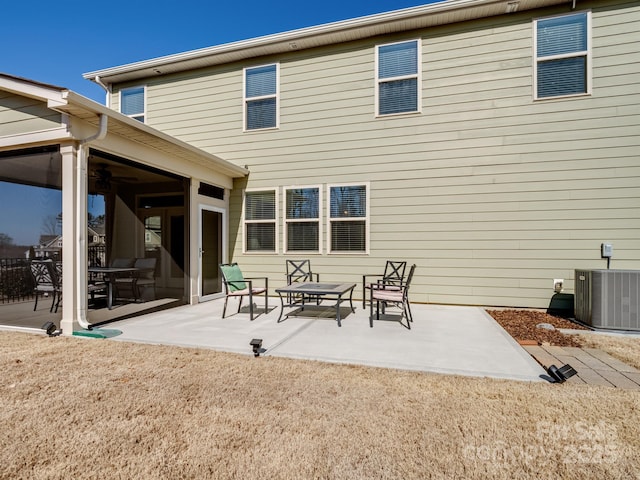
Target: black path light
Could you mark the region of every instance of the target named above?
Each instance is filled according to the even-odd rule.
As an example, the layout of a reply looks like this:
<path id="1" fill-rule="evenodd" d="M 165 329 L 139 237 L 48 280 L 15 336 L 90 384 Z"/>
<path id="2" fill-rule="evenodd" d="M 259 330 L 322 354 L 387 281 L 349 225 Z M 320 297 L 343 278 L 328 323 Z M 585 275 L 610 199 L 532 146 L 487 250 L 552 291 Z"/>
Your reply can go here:
<path id="1" fill-rule="evenodd" d="M 554 365 L 548 367 L 547 371 L 552 378 L 558 383 L 563 383 L 569 378 L 577 374 L 576 370 L 568 364 L 566 364 L 559 368 Z"/>
<path id="2" fill-rule="evenodd" d="M 253 351 L 255 357 L 258 357 L 260 355 L 262 343 L 262 339 L 255 339 L 255 338 L 250 341 L 250 346 L 252 347 Z"/>
<path id="3" fill-rule="evenodd" d="M 57 330 L 56 326 L 53 322 L 49 321 L 44 324 L 41 328 L 41 329 L 45 331 L 48 336 L 51 337 L 60 335 L 61 332 Z"/>

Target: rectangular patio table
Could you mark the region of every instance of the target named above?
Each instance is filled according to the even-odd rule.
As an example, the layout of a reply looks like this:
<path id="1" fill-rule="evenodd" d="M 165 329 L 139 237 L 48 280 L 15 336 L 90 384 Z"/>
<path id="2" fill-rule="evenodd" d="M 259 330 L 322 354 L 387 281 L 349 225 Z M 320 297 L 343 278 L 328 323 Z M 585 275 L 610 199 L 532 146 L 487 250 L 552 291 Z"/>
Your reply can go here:
<path id="1" fill-rule="evenodd" d="M 336 318 L 339 328 L 341 325 L 340 305 L 343 300 L 343 296 L 348 293 L 351 310 L 355 313 L 352 301 L 352 294 L 356 284 L 346 283 L 343 284 L 331 283 L 299 282 L 276 289 L 281 301 L 281 309 L 278 323 L 282 320 L 284 308 L 287 307 L 301 306 L 302 311 L 305 307 L 305 296 L 309 296 L 336 297 Z M 296 294 L 301 294 L 301 301 L 297 302 L 284 303 L 283 294 L 294 296 Z M 287 313 L 286 317 L 290 316 Z"/>

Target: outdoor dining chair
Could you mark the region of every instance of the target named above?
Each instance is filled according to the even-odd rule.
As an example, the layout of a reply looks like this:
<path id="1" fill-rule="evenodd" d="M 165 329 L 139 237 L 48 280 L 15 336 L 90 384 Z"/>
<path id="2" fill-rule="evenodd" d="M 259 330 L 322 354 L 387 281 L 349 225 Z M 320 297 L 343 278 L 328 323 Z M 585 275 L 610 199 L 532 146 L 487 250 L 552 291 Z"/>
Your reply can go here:
<path id="1" fill-rule="evenodd" d="M 61 300 L 62 292 L 61 275 L 58 275 L 58 270 L 51 259 L 46 260 L 32 260 L 30 264 L 30 270 L 34 284 L 35 303 L 34 308 L 36 312 L 39 296 L 46 296 L 51 295 L 52 299 L 52 303 L 50 308 L 50 312 L 54 312 L 54 306 L 56 314 Z"/>
<path id="2" fill-rule="evenodd" d="M 380 320 L 380 310 L 382 309 L 384 314 L 386 308 L 391 305 L 400 308 L 400 317 L 399 322 L 402 324 L 403 317 L 407 319 L 407 328 L 410 329 L 413 321 L 409 298 L 409 289 L 416 266 L 415 264 L 410 267 L 409 272 L 405 281 L 398 282 L 391 286 L 386 284 L 381 280 L 370 288 L 370 327 L 373 327 L 373 304 L 376 303 L 376 319 Z"/>
<path id="3" fill-rule="evenodd" d="M 363 309 L 366 308 L 367 291 L 372 288 L 377 288 L 380 284 L 384 285 L 387 290 L 399 290 L 399 283 L 403 281 L 407 262 L 405 261 L 393 261 L 387 260 L 383 275 L 378 274 L 372 275 L 363 275 L 363 292 L 362 297 L 363 305 Z M 368 280 L 369 277 L 374 277 L 375 281 Z"/>
<path id="4" fill-rule="evenodd" d="M 243 298 L 248 295 L 249 301 L 250 320 L 254 320 L 254 295 L 264 295 L 265 299 L 264 313 L 268 311 L 268 277 L 244 277 L 240 268 L 236 262 L 230 264 L 220 264 L 220 268 L 222 275 L 222 279 L 225 286 L 226 293 L 222 316 L 224 319 L 226 312 L 227 304 L 229 297 L 239 297 L 238 309 L 237 313 L 239 313 L 242 305 Z M 264 281 L 264 287 L 254 287 L 253 282 L 258 279 Z"/>
<path id="5" fill-rule="evenodd" d="M 312 272 L 310 261 L 309 259 L 301 260 L 286 260 L 287 280 L 287 286 L 297 282 L 319 282 L 319 274 Z M 319 305 L 321 301 L 321 296 L 317 295 L 306 295 L 305 298 L 313 298 Z M 291 305 L 292 302 L 292 294 L 288 294 L 288 300 Z"/>

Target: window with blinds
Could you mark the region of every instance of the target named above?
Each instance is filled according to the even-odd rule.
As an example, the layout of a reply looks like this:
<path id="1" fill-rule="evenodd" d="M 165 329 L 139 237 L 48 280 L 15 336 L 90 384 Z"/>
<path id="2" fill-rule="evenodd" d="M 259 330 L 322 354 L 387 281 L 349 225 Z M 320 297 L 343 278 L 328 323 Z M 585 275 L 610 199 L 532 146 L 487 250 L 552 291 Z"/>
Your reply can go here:
<path id="1" fill-rule="evenodd" d="M 412 112 L 418 112 L 420 103 L 419 86 L 419 57 L 419 45 L 418 40 L 377 46 L 376 67 L 377 115 L 387 115 Z"/>
<path id="2" fill-rule="evenodd" d="M 277 127 L 278 117 L 278 65 L 276 64 L 262 66 L 244 69 L 244 77 L 245 129 L 248 130 L 271 128 Z"/>
<path id="3" fill-rule="evenodd" d="M 320 244 L 321 228 L 320 217 L 321 191 L 320 187 L 307 187 L 301 188 L 294 187 L 290 188 L 285 188 L 285 211 L 284 215 L 285 231 L 285 246 L 287 252 L 301 252 L 320 253 Z"/>
<path id="4" fill-rule="evenodd" d="M 145 119 L 145 87 L 139 87 L 126 88 L 120 91 L 120 112 L 128 116 L 144 123 Z"/>
<path id="5" fill-rule="evenodd" d="M 590 50 L 589 41 L 589 34 L 590 16 L 588 12 L 535 20 L 534 24 L 536 68 L 535 77 L 535 94 L 537 99 L 564 96 L 585 94 L 589 93 Z"/>
<path id="6" fill-rule="evenodd" d="M 329 217 L 329 247 L 331 253 L 348 252 L 357 252 L 366 253 L 368 249 L 368 233 L 369 227 L 368 204 L 368 185 L 328 185 L 329 199 L 328 203 Z"/>
<path id="7" fill-rule="evenodd" d="M 276 206 L 277 202 L 276 189 L 271 190 L 253 191 L 246 191 L 244 197 L 245 252 L 268 252 L 275 253 L 277 244 L 276 231 Z"/>

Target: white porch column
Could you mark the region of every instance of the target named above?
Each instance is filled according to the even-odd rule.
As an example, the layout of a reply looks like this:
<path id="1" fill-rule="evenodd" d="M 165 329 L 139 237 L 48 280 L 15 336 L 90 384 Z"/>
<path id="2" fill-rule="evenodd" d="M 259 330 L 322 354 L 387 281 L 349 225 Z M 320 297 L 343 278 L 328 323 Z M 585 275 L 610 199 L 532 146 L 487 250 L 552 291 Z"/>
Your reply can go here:
<path id="1" fill-rule="evenodd" d="M 87 324 L 87 234 L 87 153 L 85 149 L 75 143 L 61 144 L 60 152 L 62 156 L 62 235 L 63 239 L 62 256 L 63 260 L 62 309 L 62 318 L 60 326 L 64 335 L 72 335 L 74 331 Z"/>

